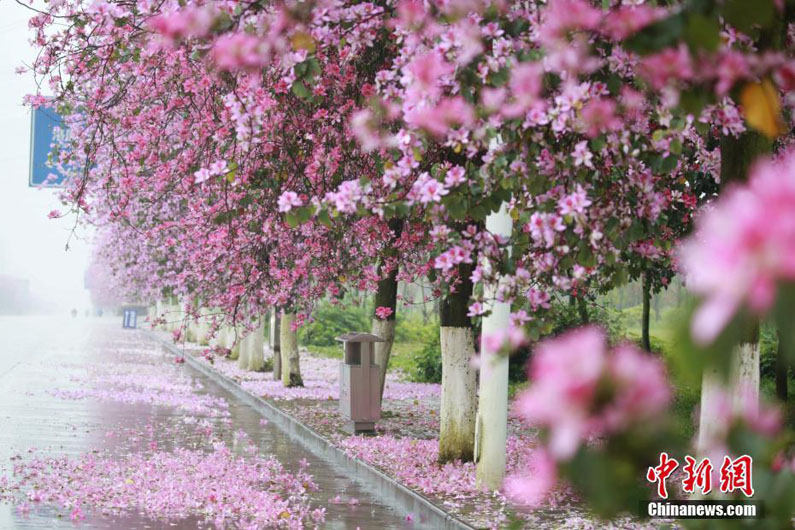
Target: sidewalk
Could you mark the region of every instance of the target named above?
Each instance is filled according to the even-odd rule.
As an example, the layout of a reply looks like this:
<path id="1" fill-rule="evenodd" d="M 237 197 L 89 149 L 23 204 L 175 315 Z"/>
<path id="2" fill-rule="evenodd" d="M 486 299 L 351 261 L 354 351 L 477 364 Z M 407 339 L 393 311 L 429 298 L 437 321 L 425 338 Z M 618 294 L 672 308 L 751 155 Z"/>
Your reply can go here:
<path id="1" fill-rule="evenodd" d="M 399 372 L 392 371 L 388 374 L 382 410 L 382 420 L 377 422 L 377 436 L 352 436 L 343 430 L 344 420 L 338 412 L 338 360 L 319 357 L 301 349 L 301 371 L 305 387 L 287 388 L 274 379 L 271 372 L 253 372 L 240 370 L 235 362 L 209 353 L 208 348 L 191 343 L 181 343 L 173 347 L 207 370 L 300 422 L 331 446 L 342 450 L 349 456 L 372 466 L 401 484 L 426 497 L 442 510 L 476 528 L 502 528 L 512 524 L 517 528 L 601 528 L 605 524 L 588 515 L 569 490 L 561 488 L 546 506 L 537 510 L 520 513 L 511 508 L 501 493 L 481 491 L 475 484 L 475 466 L 470 463 L 452 463 L 441 466 L 437 464 L 439 395 L 441 385 L 405 382 Z M 525 462 L 536 446 L 536 436 L 515 418 L 509 418 L 508 473 L 526 470 Z M 659 525 L 645 524 L 625 518 L 611 522 L 610 528 L 654 528 Z M 155 332 L 165 341 L 173 341 L 171 333 Z M 272 355 L 266 346 L 265 356 Z"/>
<path id="2" fill-rule="evenodd" d="M 122 330 L 117 319 L 0 317 L 0 431 L 0 528 L 73 528 L 76 522 L 83 528 L 235 528 L 298 527 L 349 528 L 406 528 L 406 518 L 333 467 L 294 442 L 286 433 L 262 419 L 261 415 L 202 374 L 175 362 L 143 331 Z"/>

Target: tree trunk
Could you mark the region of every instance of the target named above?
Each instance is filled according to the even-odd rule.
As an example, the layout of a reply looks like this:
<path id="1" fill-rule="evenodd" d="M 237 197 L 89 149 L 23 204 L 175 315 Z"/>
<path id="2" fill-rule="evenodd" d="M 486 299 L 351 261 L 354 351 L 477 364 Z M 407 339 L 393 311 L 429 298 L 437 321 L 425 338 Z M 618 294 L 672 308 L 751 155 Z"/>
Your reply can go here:
<path id="1" fill-rule="evenodd" d="M 237 360 L 239 357 L 239 350 L 240 346 L 238 338 L 237 330 L 236 326 L 226 326 L 224 329 L 224 341 L 225 347 L 230 350 L 229 360 Z"/>
<path id="2" fill-rule="evenodd" d="M 238 341 L 238 349 L 237 366 L 242 370 L 247 370 L 249 362 L 250 348 L 249 334 L 242 337 L 242 333 Z"/>
<path id="3" fill-rule="evenodd" d="M 381 319 L 376 316 L 372 318 L 371 333 L 382 338 L 384 342 L 374 344 L 374 362 L 380 366 L 380 395 L 383 400 L 385 379 L 394 340 L 396 322 L 397 278 L 397 270 L 393 270 L 387 278 L 379 281 L 374 304 L 375 308 L 386 307 L 392 309 L 392 314 L 385 319 Z"/>
<path id="4" fill-rule="evenodd" d="M 264 366 L 264 321 L 260 319 L 256 328 L 247 335 L 242 341 L 240 357 L 238 361 L 238 365 L 241 369 L 251 371 L 261 371 Z"/>
<path id="5" fill-rule="evenodd" d="M 281 380 L 281 359 L 280 336 L 281 333 L 280 328 L 281 320 L 279 316 L 278 311 L 274 309 L 271 314 L 271 318 L 269 330 L 269 340 L 272 353 L 273 373 L 274 380 L 278 381 Z"/>
<path id="6" fill-rule="evenodd" d="M 439 462 L 443 463 L 455 460 L 470 461 L 474 460 L 475 423 L 477 412 L 477 395 L 476 391 L 477 373 L 471 362 L 474 352 L 474 340 L 471 319 L 467 316 L 469 303 L 473 287 L 471 280 L 472 266 L 468 264 L 461 264 L 458 268 L 461 280 L 456 288 L 456 292 L 448 295 L 440 304 L 440 336 L 442 363 L 442 377 L 439 448 Z"/>
<path id="7" fill-rule="evenodd" d="M 488 348 L 487 337 L 508 328 L 510 324 L 510 303 L 492 301 L 497 293 L 497 285 L 484 285 L 484 296 L 492 312 L 483 318 L 481 335 L 480 400 L 476 423 L 476 479 L 478 484 L 493 491 L 501 488 L 504 479 L 506 467 L 506 457 L 509 362 L 508 356 L 501 356 Z M 486 228 L 492 233 L 510 237 L 512 230 L 512 221 L 507 212 L 506 204 L 502 203 L 500 211 L 487 217 Z"/>
<path id="8" fill-rule="evenodd" d="M 425 288 L 424 279 L 420 279 L 420 290 L 422 298 L 422 303 L 420 306 L 423 319 L 423 324 L 428 324 L 430 316 L 430 312 L 428 311 L 426 299 L 426 293 Z"/>
<path id="9" fill-rule="evenodd" d="M 643 273 L 642 286 L 642 346 L 644 350 L 651 352 L 649 323 L 650 325 L 650 297 L 651 293 L 650 284 L 650 279 L 648 271 Z"/>
<path id="10" fill-rule="evenodd" d="M 730 406 L 737 411 L 757 407 L 759 403 L 760 355 L 758 340 L 751 340 L 740 343 L 733 348 L 728 381 L 723 378 L 716 367 L 706 367 L 702 378 L 701 403 L 697 448 L 701 454 L 706 454 L 722 436 L 721 431 L 723 426 L 724 406 Z M 724 399 L 731 399 L 731 403 L 726 403 Z"/>
<path id="11" fill-rule="evenodd" d="M 718 419 L 719 401 L 719 391 L 722 387 L 735 401 L 734 406 L 738 406 L 740 400 L 750 400 L 751 407 L 759 404 L 759 349 L 758 342 L 759 328 L 756 324 L 745 335 L 744 340 L 733 349 L 732 354 L 730 378 L 727 385 L 721 379 L 716 369 L 709 366 L 705 367 L 702 383 L 700 422 L 699 426 L 698 447 L 701 452 L 707 450 L 713 440 L 720 423 Z M 721 185 L 725 186 L 733 182 L 744 182 L 747 178 L 749 170 L 754 160 L 760 155 L 771 151 L 773 144 L 759 133 L 749 130 L 737 137 L 725 136 L 721 137 Z"/>
<path id="12" fill-rule="evenodd" d="M 779 338 L 778 342 L 778 346 L 776 354 L 775 371 L 775 379 L 776 395 L 781 402 L 786 403 L 788 396 L 788 374 L 789 362 L 780 332 L 778 334 Z"/>
<path id="13" fill-rule="evenodd" d="M 380 366 L 380 399 L 383 400 L 385 385 L 385 380 L 394 340 L 396 324 L 396 319 L 391 317 L 386 319 L 372 318 L 371 333 L 384 339 L 384 342 L 378 343 L 374 343 L 374 362 Z"/>
<path id="14" fill-rule="evenodd" d="M 440 335 L 442 358 L 442 387 L 440 421 L 439 460 L 442 463 L 455 460 L 472 461 L 474 457 L 475 423 L 477 412 L 477 373 L 472 364 L 472 358 L 475 354 L 473 331 L 472 327 L 441 326 Z"/>
<path id="15" fill-rule="evenodd" d="M 208 317 L 207 315 L 208 311 L 203 308 L 200 311 L 200 317 L 198 322 L 197 341 L 199 345 L 203 346 L 207 346 L 209 343 L 208 337 L 209 329 Z"/>
<path id="16" fill-rule="evenodd" d="M 374 344 L 374 362 L 380 366 L 380 399 L 383 399 L 385 380 L 394 340 L 396 321 L 398 282 L 397 277 L 398 269 L 394 268 L 386 277 L 379 280 L 374 299 L 374 311 L 381 306 L 392 310 L 390 315 L 385 319 L 379 319 L 374 313 L 371 326 L 371 333 L 382 338 L 384 342 Z M 403 220 L 395 217 L 387 223 L 394 239 L 398 238 L 402 232 Z M 379 277 L 383 272 L 383 268 L 388 260 L 395 256 L 395 250 L 390 245 L 384 253 L 379 269 Z"/>
<path id="17" fill-rule="evenodd" d="M 300 372 L 299 355 L 297 340 L 297 334 L 292 328 L 295 318 L 295 314 L 291 312 L 284 312 L 281 319 L 280 334 L 282 383 L 286 387 L 304 386 Z"/>
<path id="18" fill-rule="evenodd" d="M 585 325 L 589 323 L 590 319 L 588 312 L 587 303 L 584 297 L 578 297 L 576 301 L 577 305 L 578 314 L 580 318 L 581 324 Z"/>

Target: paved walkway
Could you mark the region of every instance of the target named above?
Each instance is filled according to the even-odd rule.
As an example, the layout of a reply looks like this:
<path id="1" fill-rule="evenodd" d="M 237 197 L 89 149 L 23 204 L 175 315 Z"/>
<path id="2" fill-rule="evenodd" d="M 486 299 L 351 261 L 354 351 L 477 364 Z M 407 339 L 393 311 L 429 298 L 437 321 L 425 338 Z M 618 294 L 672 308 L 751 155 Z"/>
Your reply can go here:
<path id="1" fill-rule="evenodd" d="M 320 490 L 311 493 L 311 506 L 326 509 L 324 528 L 405 528 L 405 516 L 380 503 L 333 468 L 292 442 L 281 430 L 264 422 L 257 412 L 237 400 L 213 382 L 184 365 L 177 365 L 140 331 L 121 330 L 120 319 L 79 318 L 34 317 L 0 317 L 0 468 L 8 468 L 11 457 L 24 461 L 32 455 L 81 457 L 89 453 L 106 451 L 123 456 L 148 454 L 147 450 L 173 451 L 179 448 L 210 451 L 221 442 L 240 456 L 254 451 L 273 454 L 291 473 L 298 473 L 303 459 Z M 129 511 L 119 515 L 103 515 L 87 511 L 79 525 L 83 528 L 135 529 L 215 527 L 195 516 L 164 520 Z M 75 528 L 64 509 L 35 502 L 29 510 L 0 502 L 0 529 L 33 528 Z"/>

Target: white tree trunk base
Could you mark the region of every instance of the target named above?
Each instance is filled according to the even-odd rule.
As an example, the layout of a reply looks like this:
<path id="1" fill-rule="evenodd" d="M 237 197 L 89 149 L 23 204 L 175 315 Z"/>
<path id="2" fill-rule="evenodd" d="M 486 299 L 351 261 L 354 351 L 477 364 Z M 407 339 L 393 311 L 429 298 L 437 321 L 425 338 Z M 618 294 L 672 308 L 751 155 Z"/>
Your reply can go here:
<path id="1" fill-rule="evenodd" d="M 726 414 L 749 408 L 753 409 L 759 407 L 760 361 L 760 349 L 758 343 L 742 343 L 733 348 L 730 372 L 728 382 L 723 379 L 717 369 L 711 368 L 705 369 L 702 380 L 702 384 L 697 449 L 700 454 L 705 454 L 720 440 L 725 436 Z"/>
<path id="2" fill-rule="evenodd" d="M 474 457 L 475 425 L 477 410 L 477 373 L 472 364 L 472 358 L 475 352 L 472 327 L 449 327 L 445 326 L 440 328 L 440 334 L 442 358 L 442 377 L 439 448 L 439 462 L 446 462 L 454 460 L 472 461 Z"/>
<path id="3" fill-rule="evenodd" d="M 250 371 L 261 371 L 264 366 L 264 324 L 260 321 L 258 327 L 253 330 L 241 341 L 240 350 L 240 355 L 238 359 L 238 365 L 240 369 Z"/>
<path id="4" fill-rule="evenodd" d="M 295 319 L 295 315 L 290 313 L 284 313 L 281 320 L 280 333 L 281 361 L 282 382 L 285 387 L 303 386 L 303 383 L 300 371 L 300 362 L 299 353 L 297 345 L 297 336 L 296 332 L 292 330 L 292 324 Z"/>

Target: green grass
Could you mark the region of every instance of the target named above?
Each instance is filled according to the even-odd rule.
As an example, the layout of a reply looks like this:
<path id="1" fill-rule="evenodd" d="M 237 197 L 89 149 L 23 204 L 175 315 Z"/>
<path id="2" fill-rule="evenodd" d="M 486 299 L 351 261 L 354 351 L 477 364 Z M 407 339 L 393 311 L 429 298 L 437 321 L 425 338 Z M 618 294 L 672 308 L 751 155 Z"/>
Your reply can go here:
<path id="1" fill-rule="evenodd" d="M 672 355 L 676 347 L 676 337 L 681 325 L 681 320 L 684 316 L 684 308 L 668 307 L 660 311 L 660 317 L 657 321 L 652 310 L 649 327 L 652 350 L 661 355 L 668 368 L 674 389 L 674 393 L 672 410 L 676 427 L 680 435 L 686 438 L 691 438 L 695 433 L 693 417 L 694 409 L 700 400 L 700 385 L 694 385 L 678 375 L 674 366 Z M 642 309 L 640 305 L 622 310 L 623 325 L 626 331 L 626 338 L 639 344 L 642 332 L 641 325 Z"/>
<path id="2" fill-rule="evenodd" d="M 676 335 L 677 330 L 680 326 L 684 313 L 684 308 L 668 307 L 660 311 L 660 316 L 659 320 L 655 319 L 653 311 L 650 320 L 650 336 L 663 343 L 670 345 L 673 341 Z M 639 339 L 642 333 L 641 324 L 642 310 L 641 306 L 636 306 L 622 310 L 623 324 L 629 338 L 635 339 Z"/>
<path id="3" fill-rule="evenodd" d="M 650 336 L 653 350 L 662 356 L 668 367 L 674 389 L 673 413 L 677 429 L 683 437 L 690 438 L 695 434 L 693 412 L 700 400 L 700 384 L 689 381 L 678 375 L 673 365 L 672 356 L 677 347 L 676 338 L 686 312 L 684 307 L 666 307 L 661 311 L 659 320 L 655 320 L 653 312 L 650 324 Z M 411 333 L 402 335 L 408 340 L 395 340 L 389 364 L 389 369 L 397 369 L 409 374 L 415 371 L 415 355 L 422 351 L 425 346 L 421 333 Z M 641 306 L 621 310 L 623 326 L 626 338 L 639 343 L 641 334 Z M 342 358 L 342 350 L 339 344 L 325 346 L 309 345 L 308 349 L 315 354 L 322 357 L 338 359 Z M 761 394 L 767 401 L 776 402 L 775 385 L 773 379 L 765 377 L 761 383 Z M 788 425 L 795 425 L 795 399 L 790 398 L 786 406 L 785 419 Z M 516 393 L 527 386 L 527 382 L 511 382 L 508 393 L 512 398 Z M 789 379 L 790 395 L 795 394 L 795 379 Z M 418 327 L 417 323 L 412 322 L 407 324 L 413 331 Z"/>
<path id="4" fill-rule="evenodd" d="M 413 354 L 421 350 L 424 346 L 424 342 L 394 342 L 388 368 L 401 370 L 407 373 L 411 372 L 414 367 Z M 306 345 L 307 349 L 315 355 L 319 357 L 335 359 L 342 359 L 342 350 L 340 345 L 325 346 L 315 345 Z"/>

